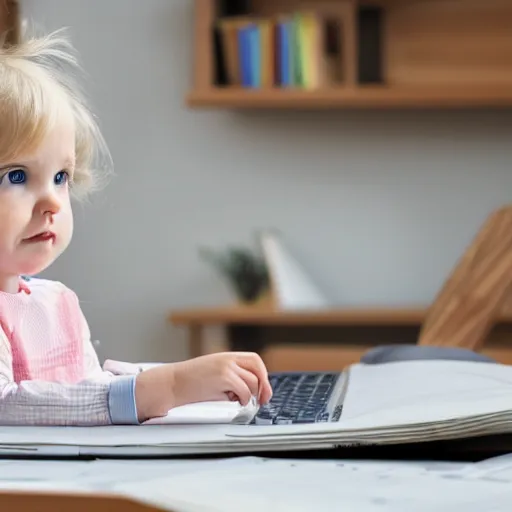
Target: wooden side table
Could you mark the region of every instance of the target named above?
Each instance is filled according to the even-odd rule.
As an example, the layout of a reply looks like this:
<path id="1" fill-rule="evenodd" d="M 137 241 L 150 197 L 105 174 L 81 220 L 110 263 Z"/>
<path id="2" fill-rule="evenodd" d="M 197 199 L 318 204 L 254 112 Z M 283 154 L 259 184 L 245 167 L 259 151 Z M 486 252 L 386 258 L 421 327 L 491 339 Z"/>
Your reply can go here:
<path id="1" fill-rule="evenodd" d="M 380 344 L 410 343 L 415 345 L 427 309 L 422 307 L 341 309 L 306 311 L 282 311 L 273 309 L 234 307 L 229 307 L 177 310 L 170 313 L 169 320 L 173 325 L 187 329 L 190 357 L 195 357 L 208 353 L 205 336 L 206 326 L 222 326 L 226 330 L 228 350 L 252 351 L 260 354 L 271 371 L 303 370 L 308 371 L 338 369 L 358 361 L 366 351 Z M 506 364 L 512 364 L 512 315 L 502 315 L 489 337 L 482 352 Z"/>

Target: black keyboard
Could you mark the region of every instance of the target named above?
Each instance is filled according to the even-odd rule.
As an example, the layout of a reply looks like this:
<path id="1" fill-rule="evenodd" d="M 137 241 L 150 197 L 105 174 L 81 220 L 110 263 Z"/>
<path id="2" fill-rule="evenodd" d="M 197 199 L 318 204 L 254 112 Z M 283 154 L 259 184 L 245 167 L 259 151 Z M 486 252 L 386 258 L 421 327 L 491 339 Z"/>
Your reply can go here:
<path id="1" fill-rule="evenodd" d="M 273 395 L 269 404 L 261 406 L 257 414 L 251 423 L 257 425 L 290 424 L 299 424 L 325 422 L 329 420 L 329 414 L 326 407 L 340 373 L 323 373 L 298 373 L 270 374 L 269 378 L 273 391 Z"/>

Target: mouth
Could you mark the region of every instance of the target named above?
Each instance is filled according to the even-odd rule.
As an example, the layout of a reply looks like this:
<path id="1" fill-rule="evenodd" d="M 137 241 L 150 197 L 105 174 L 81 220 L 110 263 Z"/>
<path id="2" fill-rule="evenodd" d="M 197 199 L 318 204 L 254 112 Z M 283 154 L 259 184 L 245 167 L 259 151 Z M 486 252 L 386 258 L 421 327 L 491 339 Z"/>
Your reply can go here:
<path id="1" fill-rule="evenodd" d="M 49 231 L 44 231 L 35 235 L 24 240 L 24 242 L 29 243 L 37 243 L 50 241 L 54 242 L 56 238 L 56 236 L 53 232 Z"/>

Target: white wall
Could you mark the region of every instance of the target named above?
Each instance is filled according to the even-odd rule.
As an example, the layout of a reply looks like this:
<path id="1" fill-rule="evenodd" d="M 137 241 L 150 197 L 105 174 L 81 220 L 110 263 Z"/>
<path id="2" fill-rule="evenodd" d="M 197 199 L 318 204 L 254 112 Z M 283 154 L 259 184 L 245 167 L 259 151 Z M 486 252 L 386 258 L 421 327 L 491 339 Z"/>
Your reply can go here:
<path id="1" fill-rule="evenodd" d="M 191 73 L 192 0 L 22 0 L 25 15 L 46 29 L 68 26 L 93 86 L 89 89 L 116 162 L 117 177 L 91 206 L 76 208 L 76 234 L 70 249 L 46 274 L 64 281 L 78 292 L 94 335 L 103 341 L 103 355 L 128 359 L 175 359 L 187 356 L 182 333 L 169 328 L 164 319 L 170 309 L 189 305 L 222 303 L 231 298 L 225 287 L 197 257 L 197 244 L 207 243 L 218 246 L 224 242 L 249 242 L 253 228 L 272 226 L 280 227 L 295 254 L 335 302 L 348 305 L 425 303 L 431 301 L 445 277 L 490 210 L 512 199 L 512 114 L 507 112 L 262 112 L 249 114 L 187 110 L 183 104 Z"/>

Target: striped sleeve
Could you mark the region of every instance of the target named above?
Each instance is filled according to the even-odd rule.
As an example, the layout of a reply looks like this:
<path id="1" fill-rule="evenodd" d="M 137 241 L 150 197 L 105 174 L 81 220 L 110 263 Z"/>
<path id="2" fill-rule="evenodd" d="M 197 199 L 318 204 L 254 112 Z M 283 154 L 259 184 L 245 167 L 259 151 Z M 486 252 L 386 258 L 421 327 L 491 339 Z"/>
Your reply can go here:
<path id="1" fill-rule="evenodd" d="M 65 384 L 34 380 L 17 383 L 13 380 L 12 359 L 12 353 L 9 341 L 4 331 L 0 329 L 0 424 L 5 425 L 78 426 L 85 426 L 108 425 L 112 423 L 109 408 L 110 381 L 86 380 L 77 384 Z"/>

